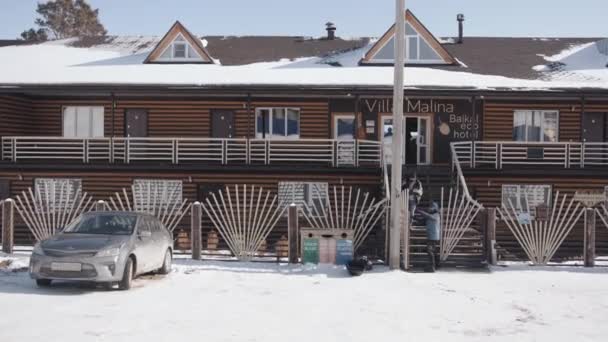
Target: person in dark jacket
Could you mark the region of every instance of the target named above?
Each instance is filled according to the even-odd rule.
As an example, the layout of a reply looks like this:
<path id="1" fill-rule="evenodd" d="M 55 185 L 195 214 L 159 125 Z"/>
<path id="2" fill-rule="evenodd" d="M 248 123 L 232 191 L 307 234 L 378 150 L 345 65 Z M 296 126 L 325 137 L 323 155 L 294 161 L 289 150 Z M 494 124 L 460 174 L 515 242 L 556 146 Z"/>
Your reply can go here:
<path id="1" fill-rule="evenodd" d="M 418 209 L 417 212 L 424 216 L 426 223 L 425 223 L 427 238 L 427 254 L 429 258 L 429 266 L 427 271 L 434 272 L 437 267 L 439 267 L 440 259 L 440 254 L 438 251 L 440 245 L 441 231 L 441 218 L 439 210 L 439 206 L 433 201 L 427 212 Z"/>

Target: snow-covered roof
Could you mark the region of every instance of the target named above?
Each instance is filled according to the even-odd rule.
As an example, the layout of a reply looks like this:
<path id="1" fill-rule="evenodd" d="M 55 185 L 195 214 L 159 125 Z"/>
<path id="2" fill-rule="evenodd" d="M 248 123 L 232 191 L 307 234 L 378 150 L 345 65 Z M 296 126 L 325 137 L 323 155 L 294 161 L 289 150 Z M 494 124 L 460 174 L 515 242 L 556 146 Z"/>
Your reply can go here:
<path id="1" fill-rule="evenodd" d="M 72 39 L 38 44 L 0 47 L 0 86 L 23 85 L 165 85 L 213 87 L 218 86 L 280 86 L 284 85 L 313 86 L 393 86 L 393 68 L 383 66 L 360 66 L 359 62 L 374 42 L 374 39 L 329 40 L 309 39 L 301 37 L 206 37 L 209 53 L 223 64 L 200 65 L 194 64 L 173 65 L 143 64 L 149 52 L 159 41 L 159 37 L 111 37 L 96 41 Z M 472 38 L 465 38 L 464 44 L 454 44 L 444 39 L 443 44 L 461 65 L 437 67 L 407 67 L 405 73 L 406 87 L 456 88 L 529 90 L 567 88 L 587 88 L 608 89 L 608 74 L 606 54 L 606 42 L 595 39 Z M 255 57 L 252 64 L 245 56 L 239 60 L 235 57 L 248 51 Z M 488 47 L 508 45 L 502 49 L 495 48 L 493 53 Z M 250 50 L 251 45 L 259 47 L 259 51 Z"/>

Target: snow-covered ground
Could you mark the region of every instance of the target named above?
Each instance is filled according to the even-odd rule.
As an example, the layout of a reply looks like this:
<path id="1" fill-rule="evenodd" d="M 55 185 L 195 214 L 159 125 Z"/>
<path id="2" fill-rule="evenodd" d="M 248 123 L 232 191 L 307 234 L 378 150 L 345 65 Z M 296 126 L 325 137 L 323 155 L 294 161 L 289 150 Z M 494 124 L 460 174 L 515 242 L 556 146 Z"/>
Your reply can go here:
<path id="1" fill-rule="evenodd" d="M 608 337 L 608 268 L 598 268 L 509 266 L 496 268 L 490 272 L 442 271 L 435 274 L 391 272 L 381 266 L 359 278 L 349 278 L 343 268 L 330 266 L 292 266 L 272 264 L 248 264 L 232 262 L 196 262 L 186 259 L 178 259 L 170 276 L 150 276 L 137 280 L 135 288 L 127 292 L 104 290 L 64 283 L 45 290 L 37 288 L 24 271 L 0 270 L 0 341 L 204 341 L 482 341 L 606 341 Z M 15 255 L 11 266 L 18 269 L 27 263 L 27 256 Z M 8 259 L 0 255 L 0 261 Z"/>

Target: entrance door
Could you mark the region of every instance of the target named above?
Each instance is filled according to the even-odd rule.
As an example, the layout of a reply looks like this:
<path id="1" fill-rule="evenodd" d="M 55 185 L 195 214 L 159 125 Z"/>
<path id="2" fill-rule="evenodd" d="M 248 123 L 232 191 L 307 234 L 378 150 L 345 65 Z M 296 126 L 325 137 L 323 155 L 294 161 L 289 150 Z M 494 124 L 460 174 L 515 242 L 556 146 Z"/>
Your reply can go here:
<path id="1" fill-rule="evenodd" d="M 346 114 L 342 115 L 334 115 L 334 137 L 337 141 L 337 153 L 338 159 L 337 161 L 338 165 L 354 165 L 355 163 L 356 148 L 355 143 L 355 116 L 351 114 Z"/>
<path id="2" fill-rule="evenodd" d="M 405 164 L 414 165 L 428 165 L 430 162 L 430 150 L 429 146 L 430 126 L 430 118 L 425 116 L 406 116 L 404 119 L 404 145 L 402 157 Z M 385 155 L 389 164 L 392 157 L 392 143 L 394 130 L 392 117 L 388 116 L 383 118 L 383 139 Z"/>
<path id="3" fill-rule="evenodd" d="M 125 113 L 125 137 L 148 137 L 148 114 L 146 110 L 142 109 L 127 109 Z"/>
<path id="4" fill-rule="evenodd" d="M 211 136 L 214 138 L 233 138 L 235 135 L 234 112 L 227 110 L 213 110 L 211 113 Z"/>
<path id="5" fill-rule="evenodd" d="M 583 113 L 582 134 L 582 142 L 605 142 L 605 113 Z"/>

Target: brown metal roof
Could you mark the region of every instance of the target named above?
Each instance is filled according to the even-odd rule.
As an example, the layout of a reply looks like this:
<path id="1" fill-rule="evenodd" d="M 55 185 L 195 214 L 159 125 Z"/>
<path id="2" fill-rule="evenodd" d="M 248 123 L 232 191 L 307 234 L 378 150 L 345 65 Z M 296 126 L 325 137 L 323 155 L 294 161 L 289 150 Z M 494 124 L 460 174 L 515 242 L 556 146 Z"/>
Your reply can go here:
<path id="1" fill-rule="evenodd" d="M 514 78 L 533 79 L 541 78 L 543 74 L 531 69 L 535 66 L 549 63 L 542 57 L 555 55 L 570 47 L 599 40 L 603 38 L 511 38 L 489 37 L 465 37 L 462 44 L 442 44 L 446 49 L 461 62 L 467 66 L 466 71 L 478 74 L 496 75 Z M 441 69 L 454 70 L 450 66 Z"/>

